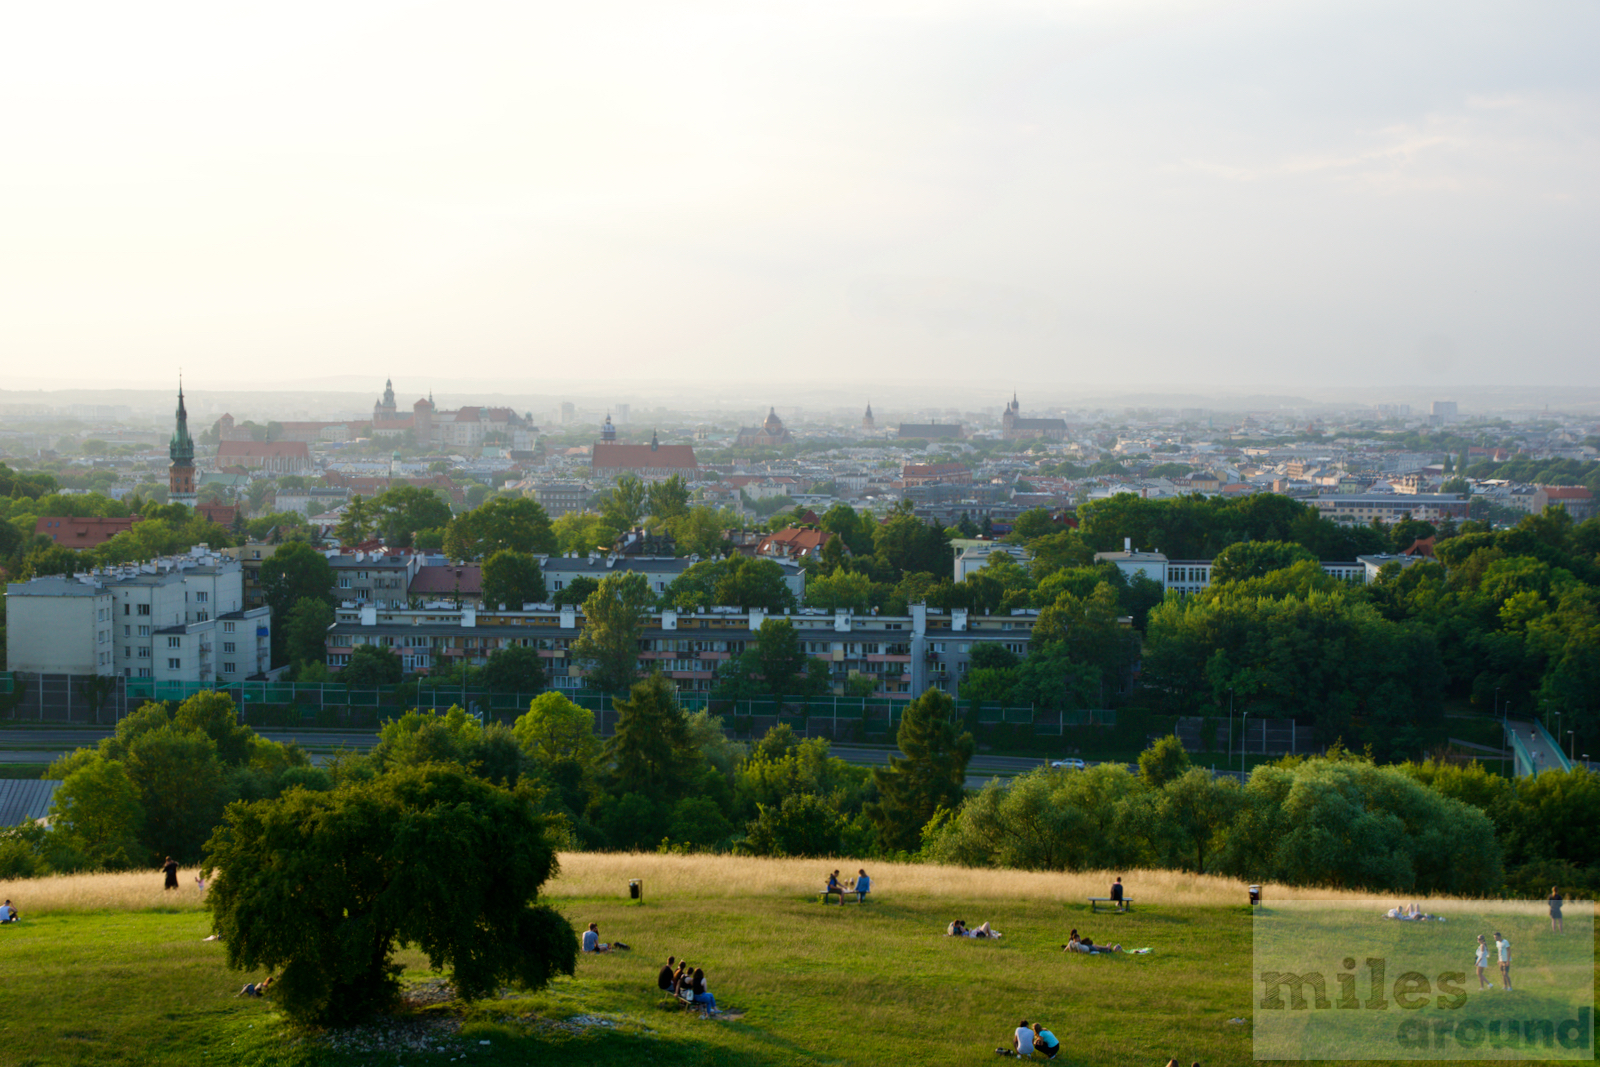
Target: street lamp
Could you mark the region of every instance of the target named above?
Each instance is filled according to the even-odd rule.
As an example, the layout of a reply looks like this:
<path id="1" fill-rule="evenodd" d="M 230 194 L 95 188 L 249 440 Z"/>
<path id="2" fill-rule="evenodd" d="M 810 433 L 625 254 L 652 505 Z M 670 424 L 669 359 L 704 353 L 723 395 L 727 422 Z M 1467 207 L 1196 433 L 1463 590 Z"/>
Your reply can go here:
<path id="1" fill-rule="evenodd" d="M 1500 706 L 1498 696 L 1501 687 L 1495 687 L 1494 692 L 1494 714 L 1500 714 Z"/>
<path id="2" fill-rule="evenodd" d="M 1241 715 L 1241 779 L 1243 779 L 1245 772 L 1245 751 L 1246 747 L 1244 734 L 1247 733 L 1247 729 L 1248 709 Z"/>
<path id="3" fill-rule="evenodd" d="M 1574 730 L 1569 729 L 1567 732 L 1569 739 L 1569 760 L 1573 760 L 1576 756 Z"/>
<path id="4" fill-rule="evenodd" d="M 1231 766 L 1232 733 L 1232 729 L 1234 717 L 1234 691 L 1231 685 L 1228 690 L 1229 694 L 1230 726 L 1229 739 L 1229 762 Z"/>

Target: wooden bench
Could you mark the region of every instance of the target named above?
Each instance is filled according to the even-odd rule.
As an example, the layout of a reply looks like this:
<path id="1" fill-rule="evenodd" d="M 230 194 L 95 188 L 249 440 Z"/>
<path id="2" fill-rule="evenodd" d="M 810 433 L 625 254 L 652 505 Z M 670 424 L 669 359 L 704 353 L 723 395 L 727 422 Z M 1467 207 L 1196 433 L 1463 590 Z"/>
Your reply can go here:
<path id="1" fill-rule="evenodd" d="M 865 897 L 872 896 L 870 888 L 864 895 L 859 895 L 852 889 L 846 888 L 841 893 L 825 889 L 819 892 L 819 899 L 823 904 L 827 904 L 832 896 L 839 895 L 843 902 L 853 901 L 864 904 Z"/>
<path id="2" fill-rule="evenodd" d="M 1104 898 L 1088 897 L 1088 902 L 1090 903 L 1092 912 L 1097 911 L 1097 903 L 1102 903 L 1115 904 L 1119 902 L 1109 897 Z M 1124 910 L 1131 910 L 1132 902 L 1132 897 L 1123 897 L 1120 902 Z"/>
<path id="3" fill-rule="evenodd" d="M 687 988 L 670 995 L 686 1010 L 698 1010 L 708 1014 L 710 1009 L 703 1005 L 695 1002 L 692 988 Z"/>

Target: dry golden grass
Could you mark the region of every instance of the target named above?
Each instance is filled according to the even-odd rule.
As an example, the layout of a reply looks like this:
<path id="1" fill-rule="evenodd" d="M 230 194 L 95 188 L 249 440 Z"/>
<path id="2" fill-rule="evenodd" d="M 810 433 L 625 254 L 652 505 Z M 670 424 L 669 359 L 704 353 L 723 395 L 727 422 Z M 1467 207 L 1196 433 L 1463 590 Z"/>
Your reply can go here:
<path id="1" fill-rule="evenodd" d="M 160 871 L 64 875 L 24 880 L 0 881 L 0 900 L 11 899 L 25 920 L 38 914 L 104 911 L 143 911 L 147 910 L 196 911 L 203 907 L 204 894 L 195 885 L 195 869 L 179 871 L 180 890 L 163 890 L 164 874 Z"/>
<path id="2" fill-rule="evenodd" d="M 1113 879 L 1120 874 L 1131 899 L 1178 905 L 1241 905 L 1247 901 L 1247 883 L 1235 879 L 1162 870 L 1035 872 L 892 863 L 850 859 L 813 860 L 640 853 L 563 853 L 560 875 L 546 888 L 553 897 L 604 897 L 626 892 L 629 879 L 643 879 L 648 897 L 689 895 L 722 897 L 785 896 L 819 892 L 834 868 L 845 878 L 864 867 L 871 876 L 875 892 L 898 897 L 944 898 L 954 901 L 1029 900 L 1070 902 L 1105 896 Z M 1263 888 L 1268 899 L 1362 899 L 1372 894 L 1269 885 Z"/>
<path id="3" fill-rule="evenodd" d="M 553 899 L 624 897 L 630 879 L 642 879 L 647 898 L 712 897 L 792 897 L 818 893 L 834 868 L 847 878 L 863 867 L 872 875 L 874 890 L 884 897 L 938 899 L 974 904 L 1020 900 L 1080 903 L 1090 896 L 1104 897 L 1113 878 L 1121 873 L 1128 896 L 1138 903 L 1180 906 L 1238 906 L 1247 901 L 1247 884 L 1236 879 L 1163 870 L 1141 870 L 1047 873 L 839 859 L 825 860 L 771 859 L 717 855 L 666 855 L 650 853 L 562 853 L 560 873 L 546 889 Z M 179 891 L 165 891 L 160 871 L 89 874 L 0 882 L 0 899 L 13 899 L 23 915 L 111 910 L 202 910 L 204 896 L 194 883 L 195 870 L 181 871 Z M 1268 902 L 1291 900 L 1370 901 L 1375 913 L 1412 898 L 1376 898 L 1370 893 L 1268 884 L 1263 889 Z M 1445 901 L 1417 901 L 1429 911 L 1448 911 Z"/>

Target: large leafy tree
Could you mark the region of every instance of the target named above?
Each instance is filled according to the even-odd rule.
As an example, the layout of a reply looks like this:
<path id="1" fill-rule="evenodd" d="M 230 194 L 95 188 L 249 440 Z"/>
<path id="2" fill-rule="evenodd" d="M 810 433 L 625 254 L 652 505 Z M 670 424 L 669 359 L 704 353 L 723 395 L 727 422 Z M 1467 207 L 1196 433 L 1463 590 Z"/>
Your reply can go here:
<path id="1" fill-rule="evenodd" d="M 389 1006 L 397 999 L 399 966 L 391 959 L 397 949 L 414 945 L 436 970 L 448 968 L 456 993 L 469 1001 L 490 995 L 505 982 L 537 990 L 559 974 L 573 974 L 576 957 L 575 933 L 558 911 L 535 902 L 540 889 L 558 869 L 548 820 L 537 813 L 529 799 L 453 769 L 433 766 L 392 771 L 366 783 L 346 784 L 330 792 L 291 791 L 276 800 L 231 805 L 207 848 L 206 868 L 217 875 L 206 901 L 233 968 L 274 970 L 278 1003 L 291 1018 L 304 1023 L 340 1023 Z"/>
<path id="2" fill-rule="evenodd" d="M 480 677 L 484 685 L 493 692 L 531 694 L 539 693 L 548 685 L 548 678 L 543 659 L 535 648 L 518 645 L 492 652 L 481 670 Z"/>
<path id="3" fill-rule="evenodd" d="M 541 694 L 530 702 L 528 712 L 517 719 L 513 727 L 516 738 L 529 757 L 542 764 L 552 765 L 562 760 L 572 760 L 584 766 L 591 764 L 599 750 L 599 742 L 594 730 L 594 713 L 570 700 L 561 693 L 552 691 Z"/>
<path id="4" fill-rule="evenodd" d="M 359 494 L 353 494 L 342 509 L 339 521 L 335 529 L 335 534 L 341 545 L 348 546 L 361 543 L 369 539 L 375 527 L 375 518 L 372 506 Z"/>
<path id="5" fill-rule="evenodd" d="M 339 671 L 337 677 L 342 684 L 360 686 L 396 685 L 403 679 L 403 666 L 399 657 L 388 649 L 371 644 L 355 645 L 348 662 Z"/>
<path id="6" fill-rule="evenodd" d="M 549 597 L 539 560 L 531 553 L 502 549 L 492 554 L 483 564 L 481 573 L 483 604 L 492 610 L 501 607 L 511 610 L 521 610 L 524 603 L 542 603 Z"/>
<path id="7" fill-rule="evenodd" d="M 630 687 L 638 675 L 639 643 L 643 632 L 646 615 L 652 602 L 647 580 L 640 573 L 609 574 L 583 603 L 584 627 L 571 650 L 574 659 L 582 665 L 590 686 L 608 692 L 619 692 Z"/>
<path id="8" fill-rule="evenodd" d="M 502 549 L 509 549 L 526 553 L 551 554 L 558 550 L 556 540 L 547 512 L 536 501 L 525 497 L 509 498 L 501 497 L 454 518 L 446 529 L 444 544 L 445 553 L 455 559 L 468 560 L 482 559 Z"/>
<path id="9" fill-rule="evenodd" d="M 419 531 L 446 527 L 453 517 L 449 504 L 430 488 L 403 485 L 391 488 L 373 498 L 370 504 L 372 519 L 387 545 L 408 547 L 412 545 L 415 534 Z"/>
<path id="10" fill-rule="evenodd" d="M 664 480 L 650 484 L 646 492 L 647 505 L 650 515 L 661 520 L 668 521 L 680 518 L 688 514 L 691 494 L 689 485 L 681 475 L 675 474 Z"/>
<path id="11" fill-rule="evenodd" d="M 940 807 L 953 811 L 960 807 L 964 794 L 966 766 L 977 748 L 971 734 L 957 731 L 952 698 L 932 688 L 906 707 L 896 739 L 903 756 L 891 757 L 888 770 L 874 769 L 873 774 L 881 799 L 866 806 L 866 813 L 878 829 L 884 847 L 911 851 L 918 847 L 922 830 Z"/>
<path id="12" fill-rule="evenodd" d="M 121 763 L 97 755 L 68 775 L 53 798 L 54 826 L 66 835 L 71 845 L 83 854 L 92 866 L 113 869 L 142 865 L 148 856 L 137 839 L 145 817 L 138 790 Z"/>
<path id="13" fill-rule="evenodd" d="M 648 505 L 648 490 L 643 480 L 634 475 L 622 475 L 608 495 L 603 506 L 602 514 L 607 523 L 619 530 L 625 530 L 637 525 L 644 516 Z"/>
<path id="14" fill-rule="evenodd" d="M 796 598 L 787 583 L 783 568 L 775 561 L 735 556 L 725 559 L 704 560 L 688 568 L 671 583 L 662 595 L 662 601 L 681 610 L 689 610 L 716 605 L 741 607 L 745 609 L 758 608 L 773 612 L 797 606 Z"/>
<path id="15" fill-rule="evenodd" d="M 292 542 L 281 546 L 262 564 L 259 579 L 266 604 L 272 609 L 272 617 L 277 620 L 287 620 L 296 604 L 305 597 L 320 600 L 331 606 L 334 602 L 334 572 L 326 557 L 304 542 Z M 273 661 L 277 664 L 285 663 L 288 649 L 286 626 L 273 627 Z"/>
<path id="16" fill-rule="evenodd" d="M 285 639 L 286 653 L 291 663 L 306 665 L 325 662 L 327 631 L 333 624 L 335 619 L 332 607 L 323 598 L 303 597 L 297 602 L 286 620 L 279 624 L 286 629 Z"/>

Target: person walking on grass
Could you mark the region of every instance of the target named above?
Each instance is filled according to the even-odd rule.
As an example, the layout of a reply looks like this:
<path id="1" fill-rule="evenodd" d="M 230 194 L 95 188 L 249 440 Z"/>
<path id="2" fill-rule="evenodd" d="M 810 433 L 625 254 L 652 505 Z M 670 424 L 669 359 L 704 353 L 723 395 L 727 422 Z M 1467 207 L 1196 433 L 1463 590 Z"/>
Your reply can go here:
<path id="1" fill-rule="evenodd" d="M 1504 938 L 1500 932 L 1496 931 L 1494 936 L 1497 949 L 1503 989 L 1508 992 L 1513 990 L 1511 978 L 1511 945 L 1508 939 Z"/>
<path id="2" fill-rule="evenodd" d="M 1564 901 L 1558 886 L 1553 886 L 1550 897 L 1548 901 L 1553 933 L 1563 934 L 1562 906 Z"/>
<path id="3" fill-rule="evenodd" d="M 178 871 L 179 865 L 169 854 L 161 868 L 165 875 L 164 890 L 172 890 L 179 889 Z"/>
<path id="4" fill-rule="evenodd" d="M 1488 952 L 1485 935 L 1480 934 L 1477 938 L 1477 943 L 1475 959 L 1475 966 L 1480 985 L 1480 991 L 1491 990 L 1495 987 L 1486 980 L 1486 969 L 1488 961 Z"/>

